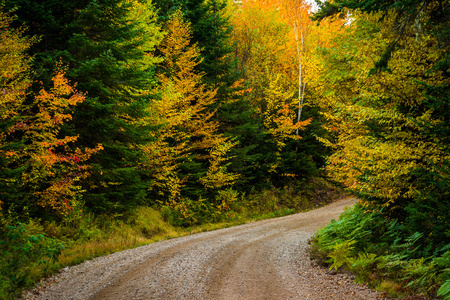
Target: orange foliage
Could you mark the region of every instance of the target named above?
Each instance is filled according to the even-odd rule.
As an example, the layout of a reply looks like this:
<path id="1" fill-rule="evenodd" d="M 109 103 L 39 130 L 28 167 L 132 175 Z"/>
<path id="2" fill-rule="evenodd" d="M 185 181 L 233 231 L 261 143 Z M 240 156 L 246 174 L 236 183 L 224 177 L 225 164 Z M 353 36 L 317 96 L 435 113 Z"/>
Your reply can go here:
<path id="1" fill-rule="evenodd" d="M 83 150 L 69 146 L 77 140 L 77 136 L 61 136 L 61 126 L 72 119 L 70 108 L 85 100 L 84 95 L 76 91 L 65 76 L 65 71 L 59 63 L 53 79 L 53 87 L 48 91 L 42 89 L 34 99 L 34 104 L 38 109 L 37 113 L 31 116 L 29 120 L 17 123 L 10 129 L 10 133 L 20 130 L 24 132 L 24 136 L 29 142 L 21 153 L 14 153 L 18 158 L 26 161 L 27 168 L 22 177 L 22 181 L 34 189 L 34 194 L 37 198 L 37 205 L 51 209 L 61 216 L 69 215 L 74 206 L 79 206 L 82 192 L 79 181 L 86 178 L 89 174 L 89 165 L 82 164 L 94 154 L 103 149 L 101 145 L 91 149 L 87 148 Z"/>

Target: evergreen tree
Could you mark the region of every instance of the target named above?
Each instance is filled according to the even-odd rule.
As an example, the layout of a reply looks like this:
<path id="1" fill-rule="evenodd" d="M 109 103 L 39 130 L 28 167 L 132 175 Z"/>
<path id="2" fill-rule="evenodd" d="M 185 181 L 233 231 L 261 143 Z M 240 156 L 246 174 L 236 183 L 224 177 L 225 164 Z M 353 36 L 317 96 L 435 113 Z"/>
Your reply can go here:
<path id="1" fill-rule="evenodd" d="M 42 41 L 31 49 L 36 56 L 35 67 L 39 70 L 44 70 L 40 76 L 45 83 L 50 81 L 47 66 L 62 56 L 64 62 L 71 63 L 67 76 L 78 84 L 78 88 L 87 93 L 86 99 L 74 112 L 73 126 L 64 128 L 69 133 L 79 134 L 79 143 L 90 148 L 102 143 L 104 149 L 103 153 L 92 158 L 93 174 L 85 188 L 87 192 L 85 198 L 87 205 L 95 210 L 106 211 L 122 210 L 145 200 L 147 183 L 143 182 L 138 168 L 140 154 L 139 145 L 144 143 L 150 129 L 143 119 L 148 112 L 147 107 L 151 101 L 150 90 L 154 82 L 154 74 L 153 70 L 156 60 L 151 54 L 161 38 L 155 15 L 150 1 L 107 0 L 103 1 L 39 1 L 15 0 L 10 5 L 18 5 L 16 12 L 19 20 L 33 28 L 30 32 L 42 36 Z M 44 12 L 39 26 L 31 26 L 39 12 Z"/>
<path id="2" fill-rule="evenodd" d="M 153 84 L 154 77 L 153 68 L 156 61 L 151 55 L 160 38 L 159 32 L 150 2 L 126 1 L 111 1 L 101 4 L 95 1 L 89 4 L 81 13 L 75 24 L 81 33 L 74 36 L 68 43 L 72 61 L 75 66 L 72 75 L 80 83 L 79 87 L 88 92 L 88 99 L 75 115 L 75 127 L 83 143 L 89 146 L 93 143 L 102 143 L 105 152 L 92 161 L 96 171 L 89 186 L 86 198 L 90 206 L 109 211 L 114 208 L 120 209 L 144 201 L 147 184 L 142 181 L 138 167 L 141 152 L 139 146 L 146 142 L 147 132 L 152 129 L 144 122 L 151 99 L 149 92 Z"/>

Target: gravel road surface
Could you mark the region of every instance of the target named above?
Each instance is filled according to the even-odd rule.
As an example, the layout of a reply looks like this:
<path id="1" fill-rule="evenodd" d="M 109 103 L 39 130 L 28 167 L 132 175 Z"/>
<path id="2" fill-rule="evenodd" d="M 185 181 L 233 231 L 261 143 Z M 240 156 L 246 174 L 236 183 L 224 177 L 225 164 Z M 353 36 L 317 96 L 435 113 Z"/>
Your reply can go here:
<path id="1" fill-rule="evenodd" d="M 25 293 L 24 299 L 46 299 L 50 300 L 75 299 L 103 299 L 107 300 L 126 299 L 291 299 L 383 299 L 381 295 L 364 286 L 352 282 L 352 275 L 340 274 L 333 275 L 321 268 L 312 264 L 309 258 L 307 242 L 318 228 L 325 226 L 332 218 L 336 219 L 346 206 L 351 206 L 357 201 L 353 199 L 346 199 L 312 211 L 279 218 L 251 223 L 239 226 L 172 239 L 120 252 L 88 261 L 79 265 L 64 269 L 59 273 L 43 282 L 43 287 Z"/>

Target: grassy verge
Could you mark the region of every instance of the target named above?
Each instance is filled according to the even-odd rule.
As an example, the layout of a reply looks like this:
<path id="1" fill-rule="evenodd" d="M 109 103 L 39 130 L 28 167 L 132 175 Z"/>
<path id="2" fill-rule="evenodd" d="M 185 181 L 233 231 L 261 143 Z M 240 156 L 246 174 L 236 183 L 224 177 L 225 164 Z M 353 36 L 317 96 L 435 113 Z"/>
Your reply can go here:
<path id="1" fill-rule="evenodd" d="M 402 224 L 393 220 L 386 220 L 380 210 L 370 210 L 358 205 L 341 215 L 338 221 L 331 222 L 328 226 L 319 231 L 311 243 L 311 257 L 331 270 L 346 270 L 355 274 L 357 283 L 365 283 L 376 290 L 388 293 L 391 297 L 409 299 L 435 299 L 439 297 L 443 299 L 450 299 L 450 245 L 439 248 L 427 246 L 423 241 L 423 236 L 418 233 L 408 236 L 402 232 Z"/>

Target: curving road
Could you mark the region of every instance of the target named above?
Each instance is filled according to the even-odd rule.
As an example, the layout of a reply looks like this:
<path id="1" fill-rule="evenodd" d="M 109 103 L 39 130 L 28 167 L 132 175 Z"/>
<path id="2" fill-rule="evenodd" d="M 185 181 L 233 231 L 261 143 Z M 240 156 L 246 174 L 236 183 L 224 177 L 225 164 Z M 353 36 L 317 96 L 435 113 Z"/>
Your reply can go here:
<path id="1" fill-rule="evenodd" d="M 313 265 L 309 258 L 307 241 L 317 229 L 324 226 L 333 218 L 337 218 L 344 208 L 355 203 L 355 199 L 346 199 L 312 211 L 280 218 L 251 223 L 235 227 L 197 234 L 160 242 L 98 258 L 70 268 L 66 268 L 60 273 L 44 282 L 43 286 L 27 293 L 24 299 L 129 299 L 370 299 L 382 299 L 380 295 L 364 286 L 352 282 L 352 276 L 343 274 L 331 275 L 327 271 Z"/>

